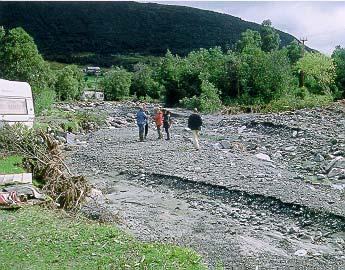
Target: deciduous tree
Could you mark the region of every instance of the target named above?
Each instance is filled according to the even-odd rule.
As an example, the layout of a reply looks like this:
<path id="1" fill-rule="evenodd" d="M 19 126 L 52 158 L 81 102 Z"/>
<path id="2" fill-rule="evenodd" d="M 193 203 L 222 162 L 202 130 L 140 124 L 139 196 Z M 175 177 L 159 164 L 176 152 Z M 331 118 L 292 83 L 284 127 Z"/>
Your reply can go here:
<path id="1" fill-rule="evenodd" d="M 294 64 L 301 58 L 303 57 L 303 49 L 302 45 L 296 40 L 294 40 L 286 47 L 287 49 L 287 54 L 291 63 Z"/>
<path id="2" fill-rule="evenodd" d="M 323 54 L 319 53 L 306 53 L 303 58 L 300 59 L 296 64 L 296 69 L 301 70 L 305 73 L 305 85 L 312 93 L 317 94 L 324 94 L 330 92 L 330 91 L 334 85 L 335 80 L 336 76 L 336 71 L 333 59 Z"/>
<path id="3" fill-rule="evenodd" d="M 132 74 L 124 69 L 122 68 L 116 67 L 111 70 L 105 74 L 104 78 L 101 83 L 102 86 L 104 90 L 106 99 L 109 100 L 120 100 L 124 98 L 129 96 L 132 76 Z"/>
<path id="4" fill-rule="evenodd" d="M 50 87 L 54 81 L 54 75 L 50 68 L 48 63 L 45 62 L 39 53 L 36 45 L 32 37 L 20 27 L 12 29 L 5 33 L 2 30 L 1 35 L 3 35 L 2 41 L 0 44 L 0 70 L 2 78 L 10 80 L 15 80 L 28 82 L 36 92 L 43 88 Z"/>
<path id="5" fill-rule="evenodd" d="M 269 52 L 273 50 L 278 50 L 281 42 L 278 32 L 272 27 L 272 24 L 270 20 L 264 20 L 262 23 L 262 28 L 260 34 L 261 34 L 262 46 L 262 50 L 266 52 Z"/>
<path id="6" fill-rule="evenodd" d="M 341 48 L 340 46 L 337 46 L 334 51 L 332 55 L 332 58 L 336 67 L 336 83 L 338 88 L 342 93 L 343 97 L 345 94 L 345 48 Z"/>
<path id="7" fill-rule="evenodd" d="M 55 85 L 55 89 L 57 93 L 59 99 L 64 100 L 71 100 L 79 98 L 81 96 L 84 86 L 83 74 L 81 70 L 75 65 L 70 65 L 65 67 L 57 73 L 57 79 Z"/>

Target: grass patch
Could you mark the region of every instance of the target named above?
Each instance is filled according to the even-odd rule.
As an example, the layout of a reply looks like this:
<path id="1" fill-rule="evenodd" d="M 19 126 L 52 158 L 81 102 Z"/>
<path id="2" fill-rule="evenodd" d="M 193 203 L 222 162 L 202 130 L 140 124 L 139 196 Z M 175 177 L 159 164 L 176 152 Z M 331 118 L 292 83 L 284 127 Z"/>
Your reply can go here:
<path id="1" fill-rule="evenodd" d="M 2 157 L 0 155 L 0 174 L 11 174 L 24 173 L 25 171 L 21 166 L 22 161 L 22 157 L 18 156 L 14 156 Z"/>
<path id="2" fill-rule="evenodd" d="M 101 90 L 101 83 L 104 78 L 104 76 L 102 75 L 97 76 L 93 75 L 84 75 L 84 79 L 87 87 L 89 89 L 93 89 L 99 91 Z"/>
<path id="3" fill-rule="evenodd" d="M 328 105 L 333 102 L 333 98 L 331 94 L 319 95 L 312 94 L 307 92 L 304 97 L 299 97 L 295 95 L 291 94 L 284 95 L 277 99 L 273 100 L 265 106 L 264 112 L 277 112 L 291 110 L 296 110 L 306 108 L 323 107 Z"/>
<path id="4" fill-rule="evenodd" d="M 55 130 L 59 130 L 72 132 L 76 132 L 84 130 L 90 130 L 90 123 L 97 127 L 104 125 L 106 120 L 106 114 L 101 112 L 96 112 L 88 110 L 75 112 L 69 111 L 65 111 L 57 109 L 51 109 L 44 114 L 46 115 L 42 115 L 36 119 L 34 127 L 38 129 L 40 128 L 45 130 L 48 126 L 49 127 Z"/>
<path id="5" fill-rule="evenodd" d="M 193 251 L 172 245 L 156 243 L 152 244 L 139 242 L 112 225 L 100 225 L 82 218 L 70 218 L 62 212 L 47 210 L 37 207 L 27 207 L 14 212 L 0 211 L 1 228 L 0 263 L 0 269 L 114 269 L 118 270 L 125 269 L 145 269 L 149 270 L 170 269 L 202 270 L 207 268 L 202 264 L 200 257 Z"/>
<path id="6" fill-rule="evenodd" d="M 54 61 L 47 61 L 49 64 L 51 68 L 51 69 L 56 70 L 60 70 L 64 68 L 64 67 L 68 65 L 68 64 L 58 62 Z"/>

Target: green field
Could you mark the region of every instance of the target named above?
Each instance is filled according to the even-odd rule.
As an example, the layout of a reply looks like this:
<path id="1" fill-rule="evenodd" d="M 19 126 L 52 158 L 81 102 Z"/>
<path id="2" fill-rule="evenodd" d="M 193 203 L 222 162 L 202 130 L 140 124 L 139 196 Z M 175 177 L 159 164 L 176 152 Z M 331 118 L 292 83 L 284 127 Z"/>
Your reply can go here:
<path id="1" fill-rule="evenodd" d="M 72 218 L 59 211 L 48 210 L 38 207 L 27 207 L 14 212 L 0 211 L 1 234 L 0 257 L 0 269 L 50 269 L 112 269 L 116 270 L 127 269 L 149 269 L 153 270 L 168 269 L 175 270 L 179 269 L 192 270 L 206 269 L 199 256 L 194 251 L 168 244 L 156 243 L 145 243 L 139 242 L 113 225 L 100 225 L 82 217 Z"/>
<path id="2" fill-rule="evenodd" d="M 86 83 L 87 88 L 92 89 L 98 90 L 102 87 L 100 87 L 100 83 L 103 79 L 103 76 L 101 76 L 85 75 L 84 79 Z"/>

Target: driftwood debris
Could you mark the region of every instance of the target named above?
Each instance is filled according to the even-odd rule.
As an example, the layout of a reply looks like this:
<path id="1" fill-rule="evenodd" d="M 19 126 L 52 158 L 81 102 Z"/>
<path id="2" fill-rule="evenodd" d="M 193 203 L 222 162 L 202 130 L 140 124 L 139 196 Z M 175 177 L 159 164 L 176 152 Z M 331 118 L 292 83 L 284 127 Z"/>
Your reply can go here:
<path id="1" fill-rule="evenodd" d="M 78 208 L 91 189 L 90 185 L 83 176 L 73 175 L 65 163 L 60 144 L 52 135 L 41 130 L 28 129 L 20 125 L 13 125 L 15 126 L 3 128 L 0 133 L 0 147 L 8 148 L 7 150 L 23 156 L 23 162 L 26 169 L 33 173 L 34 178 L 42 183 L 44 193 L 52 198 L 55 203 L 60 207 L 65 209 L 72 210 Z"/>

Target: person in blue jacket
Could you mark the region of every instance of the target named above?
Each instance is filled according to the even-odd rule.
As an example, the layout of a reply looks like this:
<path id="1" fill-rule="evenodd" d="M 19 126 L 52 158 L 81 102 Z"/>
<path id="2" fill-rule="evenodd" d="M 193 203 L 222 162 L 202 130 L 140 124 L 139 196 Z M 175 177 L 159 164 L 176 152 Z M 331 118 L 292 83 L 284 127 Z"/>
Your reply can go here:
<path id="1" fill-rule="evenodd" d="M 139 111 L 138 111 L 136 116 L 137 124 L 139 128 L 139 139 L 141 142 L 144 141 L 144 136 L 145 126 L 147 123 L 147 116 L 144 111 L 144 108 L 142 107 L 140 107 Z"/>

